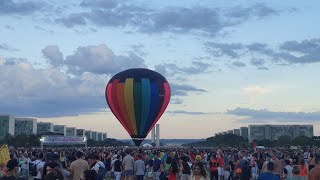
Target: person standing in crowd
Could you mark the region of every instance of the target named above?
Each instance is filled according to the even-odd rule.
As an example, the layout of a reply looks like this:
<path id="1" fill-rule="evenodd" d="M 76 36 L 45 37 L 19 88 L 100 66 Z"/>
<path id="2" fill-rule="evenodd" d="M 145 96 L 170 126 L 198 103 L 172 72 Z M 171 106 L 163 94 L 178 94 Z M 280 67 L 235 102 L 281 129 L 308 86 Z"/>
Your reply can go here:
<path id="1" fill-rule="evenodd" d="M 274 166 L 275 166 L 273 162 L 268 162 L 266 166 L 266 171 L 261 174 L 258 176 L 258 180 L 280 180 L 280 177 L 276 175 L 273 173 L 275 168 Z"/>
<path id="2" fill-rule="evenodd" d="M 97 174 L 97 180 L 103 180 L 105 176 L 106 172 L 105 166 L 103 162 L 100 160 L 100 156 L 98 154 L 94 154 L 96 155 L 93 155 L 93 160 L 95 163 L 95 164 L 92 169 L 93 170 L 95 170 Z"/>
<path id="3" fill-rule="evenodd" d="M 29 164 L 31 163 L 31 159 L 29 158 L 27 153 L 25 152 L 22 156 L 21 161 L 22 159 L 21 169 L 22 177 L 27 180 L 29 180 Z"/>
<path id="4" fill-rule="evenodd" d="M 136 180 L 143 180 L 145 172 L 145 163 L 142 159 L 142 155 L 140 154 L 138 154 L 138 160 L 136 160 L 134 166 L 136 178 Z"/>
<path id="5" fill-rule="evenodd" d="M 293 176 L 288 177 L 286 180 L 306 180 L 306 177 L 304 176 L 299 176 L 300 172 L 300 170 L 299 166 L 295 165 L 294 167 L 293 165 L 292 172 Z"/>
<path id="6" fill-rule="evenodd" d="M 169 172 L 168 180 L 176 180 L 177 178 L 177 174 L 179 170 L 178 165 L 175 159 L 173 159 L 171 163 L 170 169 Z"/>
<path id="7" fill-rule="evenodd" d="M 306 163 L 305 165 L 305 160 L 301 158 L 299 162 L 299 165 L 298 166 L 300 170 L 299 176 L 302 176 L 307 177 L 308 175 L 308 167 Z"/>
<path id="8" fill-rule="evenodd" d="M 115 178 L 116 180 L 120 180 L 121 178 L 121 177 L 123 170 L 121 159 L 121 156 L 119 155 L 118 154 L 112 166 L 114 173 Z"/>
<path id="9" fill-rule="evenodd" d="M 77 160 L 73 161 L 70 166 L 70 179 L 73 180 L 79 180 L 84 179 L 84 172 L 87 170 L 89 170 L 89 166 L 88 162 L 83 159 L 83 153 L 77 150 L 76 155 Z"/>
<path id="10" fill-rule="evenodd" d="M 292 173 L 293 169 L 292 166 L 290 164 L 290 160 L 285 160 L 285 163 L 286 165 L 283 170 L 283 179 L 286 179 L 294 175 Z"/>
<path id="11" fill-rule="evenodd" d="M 313 155 L 315 156 L 315 162 L 316 166 L 310 170 L 308 177 L 309 177 L 308 180 L 319 180 L 320 178 L 320 154 Z"/>
<path id="12" fill-rule="evenodd" d="M 160 179 L 161 171 L 162 173 L 163 164 L 162 164 L 159 152 L 156 152 L 155 154 L 154 152 L 153 168 L 153 180 L 158 180 Z"/>
<path id="13" fill-rule="evenodd" d="M 8 161 L 7 164 L 7 168 L 6 175 L 1 178 L 0 180 L 15 180 L 17 179 L 15 175 L 19 172 L 19 168 L 18 165 L 19 165 L 18 161 L 14 159 L 14 160 L 12 159 Z"/>
<path id="14" fill-rule="evenodd" d="M 41 180 L 42 178 L 42 173 L 45 162 L 43 162 L 44 155 L 42 152 L 36 155 L 37 159 L 32 163 L 36 165 L 37 174 L 38 175 L 34 176 L 34 180 Z"/>
<path id="15" fill-rule="evenodd" d="M 125 180 L 133 180 L 134 163 L 134 159 L 132 155 L 131 157 L 131 152 L 128 148 L 126 151 L 126 155 L 123 159 L 123 162 L 122 162 L 124 169 Z"/>
<path id="16" fill-rule="evenodd" d="M 210 179 L 204 165 L 202 164 L 204 163 L 198 162 L 194 164 L 193 167 L 193 172 L 191 176 L 191 180 L 208 180 Z"/>

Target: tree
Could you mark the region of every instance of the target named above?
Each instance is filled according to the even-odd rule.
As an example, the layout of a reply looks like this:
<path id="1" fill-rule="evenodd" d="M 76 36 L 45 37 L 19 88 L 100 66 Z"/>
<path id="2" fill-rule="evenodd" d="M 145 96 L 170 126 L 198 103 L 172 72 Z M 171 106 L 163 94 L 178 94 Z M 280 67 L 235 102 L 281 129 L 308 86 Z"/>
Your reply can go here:
<path id="1" fill-rule="evenodd" d="M 292 143 L 290 142 L 292 142 L 290 137 L 288 136 L 280 136 L 278 139 L 279 144 L 280 146 L 283 145 L 281 146 L 291 145 Z"/>

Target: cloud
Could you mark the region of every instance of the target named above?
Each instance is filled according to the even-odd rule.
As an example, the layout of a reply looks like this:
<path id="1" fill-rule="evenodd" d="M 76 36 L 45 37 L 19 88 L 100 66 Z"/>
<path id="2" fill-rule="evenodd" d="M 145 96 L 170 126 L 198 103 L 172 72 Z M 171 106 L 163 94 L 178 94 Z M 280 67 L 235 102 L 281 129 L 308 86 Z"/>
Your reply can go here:
<path id="1" fill-rule="evenodd" d="M 48 45 L 50 46 L 46 46 L 42 51 L 42 52 L 44 56 L 44 57 L 48 59 L 50 64 L 55 67 L 61 66 L 63 63 L 63 55 L 61 51 L 59 50 L 58 46 L 52 45 Z"/>
<path id="2" fill-rule="evenodd" d="M 232 65 L 238 67 L 245 67 L 246 65 L 246 64 L 242 62 L 236 61 L 237 62 L 233 62 Z"/>
<path id="3" fill-rule="evenodd" d="M 14 51 L 20 51 L 17 49 L 13 48 L 8 45 L 4 43 L 2 44 L 0 44 L 0 50 L 4 50 L 13 52 Z"/>
<path id="4" fill-rule="evenodd" d="M 90 73 L 86 73 L 79 76 L 71 76 L 54 68 L 35 69 L 27 60 L 22 59 L 0 59 L 0 92 L 1 90 L 0 99 L 1 103 L 0 104 L 1 113 L 6 113 L 15 114 L 21 116 L 46 117 L 73 115 L 77 115 L 83 113 L 97 112 L 107 108 L 104 96 L 105 83 L 107 80 L 105 76 L 101 76 Z"/>
<path id="5" fill-rule="evenodd" d="M 276 112 L 270 111 L 266 109 L 258 110 L 246 108 L 242 108 L 238 107 L 238 108 L 231 110 L 227 110 L 227 114 L 247 117 L 247 119 L 243 120 L 241 120 L 241 122 L 245 121 L 252 122 L 265 122 L 269 120 L 274 120 L 278 122 L 310 122 L 319 121 L 320 119 L 320 112 Z"/>
<path id="6" fill-rule="evenodd" d="M 133 4 L 128 1 L 124 2 L 114 0 L 110 1 L 94 0 L 95 1 L 85 0 L 81 3 L 81 7 L 89 9 L 90 10 L 77 13 L 72 13 L 65 17 L 56 18 L 56 22 L 61 23 L 67 27 L 73 27 L 79 25 L 85 25 L 89 22 L 98 26 L 121 27 L 128 27 L 138 32 L 153 33 L 169 32 L 178 33 L 190 32 L 195 33 L 202 33 L 210 35 L 215 35 L 224 28 L 240 24 L 252 18 L 262 18 L 268 16 L 277 14 L 278 11 L 263 4 L 257 4 L 247 7 L 238 6 L 230 8 L 213 8 L 196 6 L 194 7 L 168 7 L 160 9 L 153 8 L 153 9 Z"/>
<path id="7" fill-rule="evenodd" d="M 145 46 L 141 44 L 135 44 L 137 45 L 133 45 L 131 46 L 134 52 L 138 54 L 140 56 L 145 56 L 149 54 L 149 53 L 144 50 Z"/>
<path id="8" fill-rule="evenodd" d="M 113 74 L 126 69 L 133 68 L 147 68 L 143 59 L 133 53 L 129 53 L 128 56 L 119 55 L 115 55 L 113 51 L 105 45 L 101 44 L 102 45 L 94 45 L 88 46 L 78 47 L 74 54 L 70 55 L 66 57 L 64 62 L 68 67 L 71 72 L 76 73 L 80 73 L 89 72 L 99 74 Z"/>
<path id="9" fill-rule="evenodd" d="M 294 64 L 317 63 L 320 62 L 320 38 L 315 38 L 301 41 L 287 41 L 280 44 L 275 48 L 270 48 L 267 44 L 263 43 L 242 44 L 238 43 L 218 43 L 209 41 L 204 43 L 205 48 L 208 53 L 215 57 L 221 57 L 223 56 L 232 58 L 251 57 L 250 64 L 257 67 L 261 70 L 268 70 L 267 66 L 266 68 L 267 63 L 272 64 L 280 65 L 285 64 L 289 65 Z M 259 56 L 259 58 L 255 57 Z"/>
<path id="10" fill-rule="evenodd" d="M 41 9 L 45 4 L 43 1 L 39 2 L 31 1 L 23 1 L 5 0 L 1 0 L 0 3 L 0 15 L 10 15 L 14 14 L 23 15 L 30 14 Z"/>
<path id="11" fill-rule="evenodd" d="M 183 100 L 178 98 L 171 98 L 170 100 L 170 104 L 182 104 L 183 102 Z"/>
<path id="12" fill-rule="evenodd" d="M 192 86 L 193 85 L 180 84 L 176 84 L 172 83 L 170 84 L 171 90 L 172 97 L 173 96 L 187 96 L 188 94 L 188 92 L 195 92 L 202 93 L 207 92 L 206 90 Z"/>
<path id="13" fill-rule="evenodd" d="M 269 93 L 273 92 L 272 91 L 272 89 L 262 87 L 258 86 L 250 86 L 243 88 L 244 93 L 248 95 L 253 95 L 258 96 L 256 95 L 261 95 Z"/>
<path id="14" fill-rule="evenodd" d="M 166 111 L 166 113 L 173 114 L 180 114 L 195 115 L 201 115 L 206 114 L 210 114 L 212 113 L 200 112 L 193 112 L 182 110 L 175 110 L 173 111 Z"/>

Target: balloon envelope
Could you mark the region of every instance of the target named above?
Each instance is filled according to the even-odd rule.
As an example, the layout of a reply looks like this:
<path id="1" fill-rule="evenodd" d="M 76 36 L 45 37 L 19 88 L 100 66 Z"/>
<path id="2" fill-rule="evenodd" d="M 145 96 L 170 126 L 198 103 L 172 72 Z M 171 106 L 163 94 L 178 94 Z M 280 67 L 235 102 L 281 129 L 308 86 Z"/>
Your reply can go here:
<path id="1" fill-rule="evenodd" d="M 164 112 L 169 102 L 171 93 L 168 81 L 160 74 L 154 71 L 146 69 L 128 69 L 117 74 L 111 78 L 106 87 L 106 100 L 111 110 L 116 117 L 132 138 L 136 146 L 139 146 L 144 139 L 159 119 Z"/>

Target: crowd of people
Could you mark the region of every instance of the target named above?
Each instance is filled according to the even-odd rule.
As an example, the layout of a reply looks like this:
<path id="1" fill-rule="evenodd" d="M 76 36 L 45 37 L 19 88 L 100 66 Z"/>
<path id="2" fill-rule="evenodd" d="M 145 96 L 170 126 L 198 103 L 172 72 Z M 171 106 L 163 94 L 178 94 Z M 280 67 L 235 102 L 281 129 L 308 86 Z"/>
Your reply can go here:
<path id="1" fill-rule="evenodd" d="M 12 180 L 16 179 L 25 180 L 102 180 L 106 179 L 125 180 L 235 180 L 278 180 L 282 179 L 291 180 L 320 180 L 320 156 L 315 148 L 294 150 L 286 148 L 262 149 L 252 150 L 254 149 L 216 148 L 179 148 L 175 147 L 169 148 L 154 148 L 150 149 L 142 148 L 130 148 L 126 147 L 118 148 L 74 148 L 34 149 L 10 149 L 10 159 L 7 164 L 1 165 L 1 180 Z"/>

